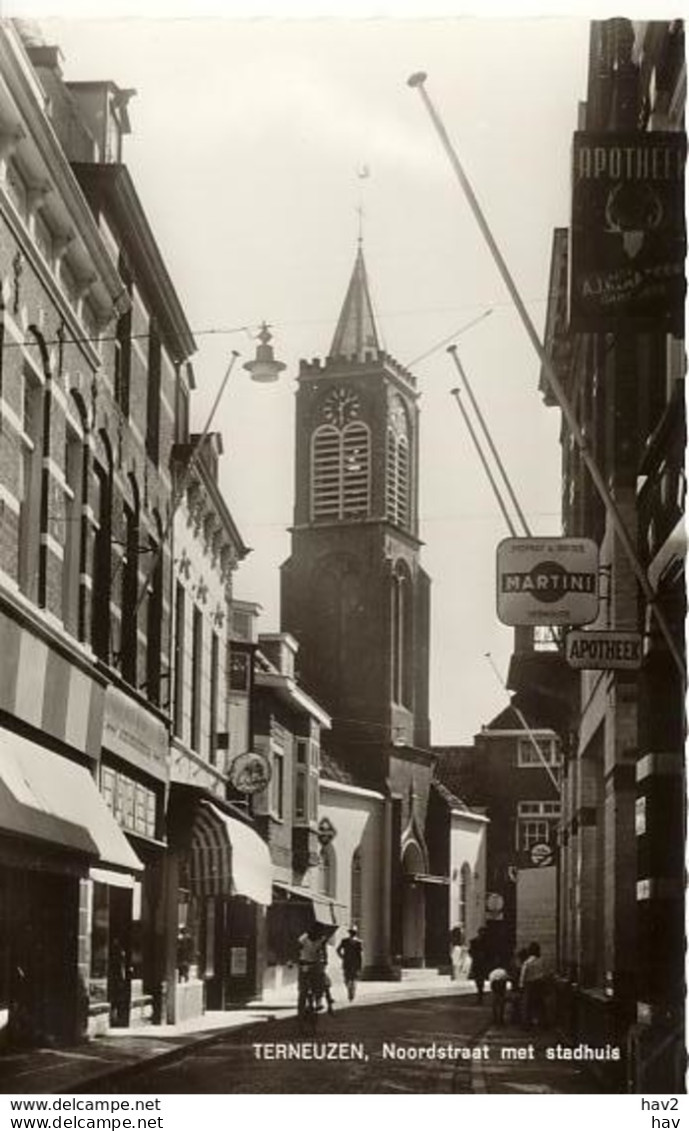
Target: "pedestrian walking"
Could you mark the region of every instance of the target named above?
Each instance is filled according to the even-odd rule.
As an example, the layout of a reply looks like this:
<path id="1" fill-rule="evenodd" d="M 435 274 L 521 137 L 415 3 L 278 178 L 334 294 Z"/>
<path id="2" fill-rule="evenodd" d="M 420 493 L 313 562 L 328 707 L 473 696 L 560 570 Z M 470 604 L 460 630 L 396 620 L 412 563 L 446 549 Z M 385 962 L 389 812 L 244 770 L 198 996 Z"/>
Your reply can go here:
<path id="1" fill-rule="evenodd" d="M 461 978 L 465 971 L 466 946 L 464 944 L 464 933 L 462 927 L 458 925 L 453 927 L 450 933 L 450 947 L 451 979 L 456 982 Z"/>
<path id="2" fill-rule="evenodd" d="M 358 936 L 358 929 L 355 924 L 349 928 L 348 935 L 343 938 L 336 949 L 336 953 L 342 962 L 343 975 L 349 1001 L 354 1001 L 356 991 L 356 984 L 361 972 L 363 960 L 363 945 Z"/>
<path id="3" fill-rule="evenodd" d="M 484 985 L 490 969 L 490 964 L 486 927 L 481 927 L 470 943 L 469 950 L 471 961 L 470 977 L 475 983 L 477 988 L 478 1004 L 483 1004 Z"/>
<path id="4" fill-rule="evenodd" d="M 492 1009 L 493 1022 L 498 1025 L 503 1025 L 505 1020 L 505 1008 L 509 975 L 507 970 L 502 966 L 497 966 L 488 974 L 488 981 L 491 989 Z"/>
<path id="5" fill-rule="evenodd" d="M 520 974 L 520 986 L 522 1002 L 522 1020 L 527 1027 L 544 1024 L 545 988 L 545 968 L 538 942 L 532 942 L 528 949 L 528 955 L 523 964 Z"/>

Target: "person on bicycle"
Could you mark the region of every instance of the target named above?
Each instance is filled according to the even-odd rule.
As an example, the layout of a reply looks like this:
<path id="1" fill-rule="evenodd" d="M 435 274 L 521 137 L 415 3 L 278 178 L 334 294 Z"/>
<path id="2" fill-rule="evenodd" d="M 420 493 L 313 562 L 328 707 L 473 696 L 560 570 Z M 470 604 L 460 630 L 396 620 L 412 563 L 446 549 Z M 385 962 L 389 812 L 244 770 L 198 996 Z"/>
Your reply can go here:
<path id="1" fill-rule="evenodd" d="M 317 924 L 313 924 L 306 932 L 299 936 L 298 945 L 298 953 L 299 977 L 298 984 L 300 1008 L 306 1005 L 311 997 L 315 1011 L 320 1009 L 323 996 L 327 998 L 329 1012 L 333 1013 L 333 1003 L 326 971 L 327 959 L 325 947 L 325 938 Z"/>

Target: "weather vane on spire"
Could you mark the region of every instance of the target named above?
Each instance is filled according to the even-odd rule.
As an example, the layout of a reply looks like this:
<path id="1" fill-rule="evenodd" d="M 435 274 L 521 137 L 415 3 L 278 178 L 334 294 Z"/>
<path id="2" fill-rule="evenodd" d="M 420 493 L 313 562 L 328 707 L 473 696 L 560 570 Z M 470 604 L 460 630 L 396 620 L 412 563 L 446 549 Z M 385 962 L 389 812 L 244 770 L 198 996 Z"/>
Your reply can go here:
<path id="1" fill-rule="evenodd" d="M 363 186 L 360 186 L 359 201 L 356 209 L 358 216 L 358 244 L 361 248 L 363 241 L 363 227 L 364 215 L 363 192 Z M 357 177 L 360 182 L 370 178 L 370 170 L 368 164 L 361 164 L 357 169 Z"/>

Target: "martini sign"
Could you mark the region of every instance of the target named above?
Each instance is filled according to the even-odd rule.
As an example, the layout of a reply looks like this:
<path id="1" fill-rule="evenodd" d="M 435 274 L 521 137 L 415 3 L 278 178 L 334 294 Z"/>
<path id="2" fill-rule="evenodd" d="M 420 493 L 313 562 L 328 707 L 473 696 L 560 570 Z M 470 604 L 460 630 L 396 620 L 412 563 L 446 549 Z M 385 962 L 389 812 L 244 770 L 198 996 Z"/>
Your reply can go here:
<path id="1" fill-rule="evenodd" d="M 497 613 L 501 623 L 512 626 L 579 625 L 591 623 L 598 616 L 598 546 L 588 538 L 557 538 L 529 539 L 510 538 L 502 541 L 497 548 Z"/>

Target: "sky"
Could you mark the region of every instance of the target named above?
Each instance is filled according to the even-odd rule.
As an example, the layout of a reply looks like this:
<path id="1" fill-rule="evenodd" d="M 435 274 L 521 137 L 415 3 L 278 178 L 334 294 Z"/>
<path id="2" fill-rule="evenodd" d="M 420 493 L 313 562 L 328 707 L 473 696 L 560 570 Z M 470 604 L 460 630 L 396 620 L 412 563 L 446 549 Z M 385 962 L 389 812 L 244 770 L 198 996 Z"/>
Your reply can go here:
<path id="1" fill-rule="evenodd" d="M 354 261 L 362 209 L 363 245 L 378 327 L 387 351 L 406 365 L 487 311 L 491 312 L 457 338 L 458 351 L 533 533 L 560 533 L 559 413 L 544 405 L 538 391 L 539 364 L 417 92 L 406 85 L 412 72 L 426 70 L 428 88 L 539 332 L 543 332 L 553 227 L 568 224 L 570 144 L 586 82 L 588 27 L 584 17 L 492 18 L 459 17 L 355 19 L 121 18 L 112 12 L 93 21 L 70 16 L 40 20 L 46 39 L 61 46 L 67 80 L 109 79 L 138 93 L 129 106 L 132 128 L 124 156 L 197 341 L 194 428 L 201 430 L 233 349 L 241 352 L 213 426 L 222 433 L 221 487 L 251 554 L 234 575 L 235 596 L 261 603 L 263 632 L 279 628 L 279 564 L 288 557 L 293 502 L 294 396 L 299 359 L 327 355 Z M 498 674 L 506 675 L 513 630 L 498 624 L 495 608 L 495 550 L 508 532 L 450 391 L 459 382 L 450 357 L 441 347 L 413 367 L 421 390 L 420 509 L 423 565 L 432 578 L 431 724 L 434 743 L 466 743 L 508 702 Z M 256 331 L 264 318 L 272 327 L 276 353 L 288 367 L 276 385 L 254 384 L 241 366 L 254 355 Z"/>

